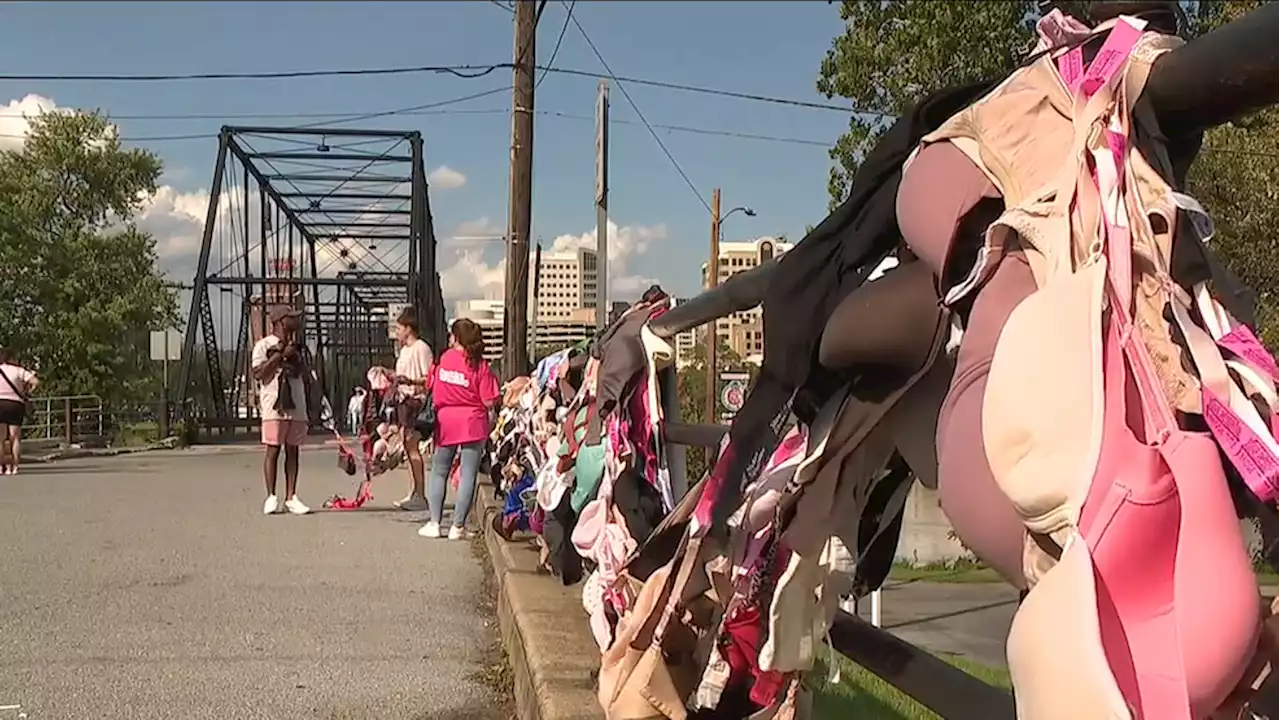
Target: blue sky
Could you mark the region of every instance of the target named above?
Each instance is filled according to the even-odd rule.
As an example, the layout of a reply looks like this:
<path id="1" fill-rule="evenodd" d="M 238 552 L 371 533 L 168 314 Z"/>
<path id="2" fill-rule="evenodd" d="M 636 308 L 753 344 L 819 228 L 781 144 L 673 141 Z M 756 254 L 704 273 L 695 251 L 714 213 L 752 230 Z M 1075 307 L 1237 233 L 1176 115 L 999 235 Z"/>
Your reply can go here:
<path id="1" fill-rule="evenodd" d="M 512 42 L 511 15 L 494 3 L 475 0 L 463 2 L 391 3 L 6 3 L 0 6 L 0 66 L 5 74 L 168 73 L 260 71 L 510 62 Z M 616 74 L 804 100 L 823 100 L 814 89 L 819 62 L 841 24 L 836 7 L 823 2 L 578 2 L 574 13 Z M 113 116 L 203 114 L 219 119 L 185 120 L 119 119 L 123 137 L 215 133 L 223 123 L 291 125 L 303 118 L 220 119 L 228 115 L 258 113 L 370 112 L 433 102 L 509 84 L 510 71 L 501 70 L 475 81 L 426 74 L 303 79 L 133 83 L 0 81 L 0 107 L 34 93 L 63 107 L 100 108 Z M 454 234 L 501 233 L 506 219 L 510 122 L 508 93 L 451 106 L 466 113 L 379 118 L 362 126 L 423 131 L 428 169 L 446 166 L 466 176 L 462 187 L 431 189 L 441 268 L 449 270 L 453 296 L 472 277 L 480 284 L 500 260 L 501 246 L 449 242 Z M 611 130 L 611 219 L 619 225 L 622 286 L 656 278 L 677 295 L 695 291 L 709 235 L 709 214 L 642 126 L 616 123 Z M 769 142 L 659 130 L 662 139 L 708 202 L 714 186 L 723 188 L 725 209 L 750 204 L 759 217 L 734 216 L 724 227 L 727 241 L 783 232 L 794 240 L 825 215 L 828 158 L 824 146 Z M 592 232 L 593 122 L 541 114 L 536 118 L 533 233 L 549 246 L 558 237 Z M 633 86 L 626 89 L 649 122 L 832 142 L 848 124 L 844 113 Z M 164 158 L 171 209 L 197 202 L 208 185 L 217 143 L 210 139 L 143 143 Z M 594 112 L 595 79 L 551 75 L 538 87 L 537 108 L 588 118 Z M 555 65 L 605 73 L 576 29 L 569 26 Z M 539 31 L 539 63 L 546 63 L 565 18 L 565 5 L 555 0 L 547 6 Z M 187 268 L 177 249 L 195 233 L 158 220 L 150 226 L 173 256 L 166 260 L 176 274 Z M 613 119 L 635 122 L 636 114 L 614 86 Z"/>

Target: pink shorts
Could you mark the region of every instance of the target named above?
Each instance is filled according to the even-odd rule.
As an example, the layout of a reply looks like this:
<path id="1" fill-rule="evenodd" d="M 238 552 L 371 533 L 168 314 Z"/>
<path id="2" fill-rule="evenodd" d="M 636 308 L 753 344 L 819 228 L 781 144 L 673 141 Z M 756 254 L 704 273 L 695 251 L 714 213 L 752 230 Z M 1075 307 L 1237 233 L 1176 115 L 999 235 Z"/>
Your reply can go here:
<path id="1" fill-rule="evenodd" d="M 285 420 L 263 420 L 261 424 L 261 443 L 268 446 L 300 446 L 307 435 L 307 423 L 303 421 Z"/>

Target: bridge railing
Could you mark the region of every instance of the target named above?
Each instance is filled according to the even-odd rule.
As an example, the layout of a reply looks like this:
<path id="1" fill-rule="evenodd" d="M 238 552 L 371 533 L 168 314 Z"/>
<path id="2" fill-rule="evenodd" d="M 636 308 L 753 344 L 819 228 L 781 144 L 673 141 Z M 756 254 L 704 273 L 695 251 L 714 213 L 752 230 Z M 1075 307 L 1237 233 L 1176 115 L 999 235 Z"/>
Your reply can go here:
<path id="1" fill-rule="evenodd" d="M 22 435 L 25 442 L 44 444 L 71 444 L 98 440 L 104 436 L 106 426 L 102 398 L 96 395 L 68 395 L 64 396 L 38 396 L 30 398 L 30 416 L 24 424 Z"/>

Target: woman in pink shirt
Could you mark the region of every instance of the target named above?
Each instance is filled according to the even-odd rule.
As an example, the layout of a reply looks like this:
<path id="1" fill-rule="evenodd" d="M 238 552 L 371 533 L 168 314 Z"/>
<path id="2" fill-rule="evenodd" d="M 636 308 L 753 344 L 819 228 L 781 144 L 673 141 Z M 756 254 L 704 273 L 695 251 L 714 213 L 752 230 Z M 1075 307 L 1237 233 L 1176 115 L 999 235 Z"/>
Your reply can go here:
<path id="1" fill-rule="evenodd" d="M 459 319 L 451 326 L 450 345 L 430 372 L 426 382 L 436 411 L 434 439 L 435 449 L 428 488 L 430 519 L 419 531 L 420 536 L 439 539 L 447 482 L 455 457 L 460 455 L 460 484 L 456 495 L 450 539 L 461 539 L 464 535 L 464 528 L 474 495 L 481 456 L 492 426 L 492 413 L 500 398 L 498 381 L 487 362 L 483 359 L 484 345 L 480 327 L 471 320 Z"/>

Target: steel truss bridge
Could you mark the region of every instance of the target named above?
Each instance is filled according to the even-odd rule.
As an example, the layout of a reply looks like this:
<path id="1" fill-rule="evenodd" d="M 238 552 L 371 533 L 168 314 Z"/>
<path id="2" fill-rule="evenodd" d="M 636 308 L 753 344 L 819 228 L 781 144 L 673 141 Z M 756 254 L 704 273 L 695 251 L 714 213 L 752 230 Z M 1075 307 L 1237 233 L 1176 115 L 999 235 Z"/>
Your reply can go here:
<path id="1" fill-rule="evenodd" d="M 339 408 L 370 365 L 392 363 L 395 343 L 389 336 L 389 317 L 405 304 L 416 307 L 425 339 L 436 348 L 445 336 L 444 311 L 435 259 L 435 242 L 420 132 L 319 128 L 223 127 L 220 133 L 178 377 L 180 417 L 204 430 L 227 434 L 259 423 L 255 389 L 248 372 L 251 346 L 268 332 L 266 315 L 273 305 L 286 304 L 303 311 L 303 337 L 322 392 Z M 318 420 L 319 408 L 311 408 L 312 421 Z"/>

